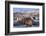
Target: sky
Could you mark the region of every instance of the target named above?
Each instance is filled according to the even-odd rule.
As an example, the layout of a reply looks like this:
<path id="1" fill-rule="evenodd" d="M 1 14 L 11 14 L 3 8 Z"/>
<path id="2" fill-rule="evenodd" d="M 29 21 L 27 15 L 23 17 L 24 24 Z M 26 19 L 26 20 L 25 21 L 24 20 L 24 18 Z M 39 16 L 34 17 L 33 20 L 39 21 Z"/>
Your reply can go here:
<path id="1" fill-rule="evenodd" d="M 35 9 L 36 8 L 13 8 L 13 12 L 28 12 L 39 11 L 39 8 Z"/>

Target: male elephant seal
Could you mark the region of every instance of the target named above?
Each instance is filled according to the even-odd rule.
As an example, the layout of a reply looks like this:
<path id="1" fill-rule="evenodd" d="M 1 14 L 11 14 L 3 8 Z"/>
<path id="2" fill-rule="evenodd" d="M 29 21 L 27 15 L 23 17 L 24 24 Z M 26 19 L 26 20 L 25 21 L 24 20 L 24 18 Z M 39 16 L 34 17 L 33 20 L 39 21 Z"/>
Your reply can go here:
<path id="1" fill-rule="evenodd" d="M 21 24 L 22 23 L 28 26 L 32 26 L 32 19 L 30 18 L 24 18 L 21 20 Z"/>

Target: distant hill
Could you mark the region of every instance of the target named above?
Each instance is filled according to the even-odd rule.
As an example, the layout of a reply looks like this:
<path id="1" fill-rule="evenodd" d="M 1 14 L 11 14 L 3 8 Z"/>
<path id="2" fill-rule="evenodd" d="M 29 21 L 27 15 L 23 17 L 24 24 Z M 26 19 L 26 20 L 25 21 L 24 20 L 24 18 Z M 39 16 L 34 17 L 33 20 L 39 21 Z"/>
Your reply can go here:
<path id="1" fill-rule="evenodd" d="M 37 12 L 25 13 L 16 12 L 15 14 L 14 12 L 14 16 L 21 16 L 19 15 L 24 16 L 24 15 L 31 16 L 39 16 L 39 12 Z"/>

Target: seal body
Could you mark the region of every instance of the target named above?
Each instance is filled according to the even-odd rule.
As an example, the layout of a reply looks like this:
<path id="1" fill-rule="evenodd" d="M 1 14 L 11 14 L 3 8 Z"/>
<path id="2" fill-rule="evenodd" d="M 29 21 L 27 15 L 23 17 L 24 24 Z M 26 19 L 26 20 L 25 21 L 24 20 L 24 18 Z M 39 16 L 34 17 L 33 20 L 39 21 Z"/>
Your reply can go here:
<path id="1" fill-rule="evenodd" d="M 22 23 L 28 26 L 32 26 L 32 19 L 30 18 L 24 18 L 21 20 L 21 24 Z"/>

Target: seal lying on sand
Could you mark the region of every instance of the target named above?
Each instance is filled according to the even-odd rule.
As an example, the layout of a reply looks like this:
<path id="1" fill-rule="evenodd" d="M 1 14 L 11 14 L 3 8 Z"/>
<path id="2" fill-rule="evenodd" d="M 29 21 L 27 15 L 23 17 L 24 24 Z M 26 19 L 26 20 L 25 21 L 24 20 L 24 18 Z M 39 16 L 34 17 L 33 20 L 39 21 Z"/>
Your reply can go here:
<path id="1" fill-rule="evenodd" d="M 31 26 L 32 26 L 32 19 L 30 18 L 23 18 L 20 22 L 24 24 L 24 25 Z"/>

